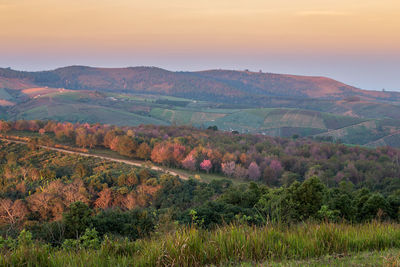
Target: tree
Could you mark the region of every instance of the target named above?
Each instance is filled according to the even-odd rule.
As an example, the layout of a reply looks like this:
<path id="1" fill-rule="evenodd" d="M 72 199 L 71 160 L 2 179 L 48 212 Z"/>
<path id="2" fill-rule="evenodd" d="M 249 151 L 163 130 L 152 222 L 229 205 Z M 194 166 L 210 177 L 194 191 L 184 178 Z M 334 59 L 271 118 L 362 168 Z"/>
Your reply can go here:
<path id="1" fill-rule="evenodd" d="M 43 220 L 48 220 L 52 218 L 52 206 L 54 198 L 54 195 L 46 192 L 37 193 L 39 192 L 36 193 L 28 197 L 27 200 L 30 210 L 34 212 L 37 212 Z"/>
<path id="2" fill-rule="evenodd" d="M 13 226 L 14 225 L 18 222 L 23 221 L 28 214 L 28 210 L 25 203 L 21 200 L 16 200 L 14 203 L 12 200 L 8 199 L 0 199 L 0 220 L 1 222 L 9 224 Z"/>
<path id="3" fill-rule="evenodd" d="M 234 175 L 236 165 L 234 161 L 230 161 L 228 162 L 222 163 L 221 166 L 223 172 L 226 176 L 231 177 Z"/>
<path id="4" fill-rule="evenodd" d="M 82 180 L 80 179 L 75 179 L 73 182 L 67 185 L 63 188 L 63 191 L 64 201 L 66 205 L 70 205 L 70 204 L 75 202 L 79 202 L 87 204 L 89 203 L 88 194 L 84 184 Z"/>
<path id="5" fill-rule="evenodd" d="M 219 150 L 215 149 L 208 149 L 207 153 L 207 157 L 211 162 L 213 167 L 213 171 L 216 172 L 220 171 L 220 169 L 222 161 L 222 154 Z"/>
<path id="6" fill-rule="evenodd" d="M 241 164 L 246 165 L 248 161 L 248 157 L 245 153 L 241 153 L 239 157 L 240 162 Z"/>
<path id="7" fill-rule="evenodd" d="M 11 130 L 12 127 L 11 127 L 10 123 L 2 120 L 1 122 L 0 120 L 0 131 L 4 133 L 6 133 Z"/>
<path id="8" fill-rule="evenodd" d="M 186 147 L 180 144 L 176 143 L 174 143 L 173 146 L 173 158 L 175 166 L 176 166 L 180 165 L 182 161 L 185 157 L 185 155 Z"/>
<path id="9" fill-rule="evenodd" d="M 269 185 L 277 185 L 279 184 L 279 180 L 278 179 L 280 176 L 283 170 L 283 168 L 280 161 L 275 159 L 272 159 L 269 164 L 263 171 L 263 180 Z"/>
<path id="10" fill-rule="evenodd" d="M 95 135 L 93 134 L 88 134 L 86 138 L 86 143 L 89 148 L 94 148 L 97 144 L 97 139 Z"/>
<path id="11" fill-rule="evenodd" d="M 115 137 L 117 136 L 115 131 L 108 131 L 105 135 L 103 141 L 104 146 L 111 149 L 111 144 Z"/>
<path id="12" fill-rule="evenodd" d="M 143 237 L 148 235 L 154 228 L 154 219 L 152 214 L 145 210 L 134 209 L 124 212 L 120 210 L 109 210 L 103 211 L 96 215 L 93 219 L 93 226 L 98 230 L 100 235 L 109 234 L 117 235 L 127 237 L 133 240 L 137 238 Z"/>
<path id="13" fill-rule="evenodd" d="M 196 169 L 196 162 L 192 154 L 190 154 L 181 162 L 183 163 L 181 163 L 184 168 L 189 170 L 191 171 L 195 171 Z"/>
<path id="14" fill-rule="evenodd" d="M 237 164 L 235 168 L 234 177 L 240 179 L 246 179 L 248 175 L 248 170 L 239 164 Z"/>
<path id="15" fill-rule="evenodd" d="M 133 192 L 131 192 L 127 194 L 126 195 L 122 202 L 123 207 L 128 210 L 131 210 L 137 207 L 138 206 L 136 198 L 136 194 Z"/>
<path id="16" fill-rule="evenodd" d="M 206 159 L 201 162 L 200 167 L 201 169 L 207 171 L 205 172 L 209 173 L 209 171 L 212 167 L 212 164 L 210 160 Z"/>
<path id="17" fill-rule="evenodd" d="M 70 205 L 68 212 L 64 214 L 63 218 L 65 225 L 66 231 L 65 233 L 67 238 L 77 238 L 82 235 L 87 228 L 91 227 L 92 223 L 91 216 L 92 211 L 85 203 L 79 202 L 75 202 Z"/>
<path id="18" fill-rule="evenodd" d="M 305 220 L 312 218 L 317 218 L 321 216 L 321 211 L 324 211 L 324 209 L 321 210 L 326 189 L 322 182 L 316 177 L 312 177 L 300 184 L 298 181 L 293 182 L 289 187 L 282 187 L 275 189 L 270 189 L 264 194 L 262 196 L 256 205 L 256 208 L 266 217 L 273 221 L 294 222 Z"/>
<path id="19" fill-rule="evenodd" d="M 97 199 L 94 203 L 95 207 L 98 208 L 102 209 L 106 209 L 111 207 L 113 198 L 112 193 L 113 193 L 111 189 L 109 188 L 105 188 L 98 194 L 98 198 Z"/>
<path id="20" fill-rule="evenodd" d="M 252 162 L 249 166 L 248 171 L 249 178 L 254 181 L 258 180 L 260 178 L 261 174 L 259 167 L 256 162 Z"/>
<path id="21" fill-rule="evenodd" d="M 135 150 L 137 149 L 137 145 L 135 141 L 130 137 L 126 136 L 121 136 L 118 138 L 117 149 L 118 153 L 125 156 L 132 157 L 135 155 Z"/>
<path id="22" fill-rule="evenodd" d="M 307 219 L 311 217 L 315 218 L 321 208 L 323 202 L 323 198 L 326 188 L 319 178 L 314 176 L 304 181 L 301 185 L 293 194 L 293 201 L 297 202 L 298 208 L 298 213 L 301 220 Z"/>
<path id="23" fill-rule="evenodd" d="M 29 125 L 28 121 L 23 120 L 19 120 L 15 122 L 14 126 L 15 130 L 21 131 L 28 130 L 29 126 Z"/>
<path id="24" fill-rule="evenodd" d="M 334 210 L 339 212 L 339 216 L 349 221 L 353 221 L 356 217 L 356 209 L 354 205 L 354 203 L 353 194 L 352 194 L 345 189 L 342 186 L 344 182 L 341 182 L 340 188 L 333 188 L 329 190 L 327 195 L 325 196 L 326 200 L 325 202 L 327 203 L 330 210 Z"/>
<path id="25" fill-rule="evenodd" d="M 116 136 L 110 141 L 109 146 L 109 148 L 114 151 L 117 151 L 118 149 L 118 147 L 120 136 Z"/>
<path id="26" fill-rule="evenodd" d="M 139 146 L 136 152 L 136 156 L 141 159 L 146 160 L 148 160 L 150 157 L 151 153 L 151 149 L 149 145 L 145 142 L 142 142 Z"/>
<path id="27" fill-rule="evenodd" d="M 82 163 L 78 163 L 75 167 L 74 170 L 74 176 L 79 178 L 83 178 L 90 175 L 90 170 L 87 165 L 86 165 Z"/>
<path id="28" fill-rule="evenodd" d="M 231 153 L 227 152 L 226 152 L 223 157 L 222 160 L 223 162 L 227 162 L 231 161 L 235 162 L 237 158 L 237 156 Z"/>
<path id="29" fill-rule="evenodd" d="M 83 148 L 88 146 L 87 134 L 87 130 L 86 129 L 81 127 L 81 128 L 76 129 L 76 139 L 75 141 L 77 146 L 81 147 Z"/>
<path id="30" fill-rule="evenodd" d="M 269 167 L 273 170 L 276 175 L 276 176 L 280 176 L 281 173 L 283 169 L 281 162 L 278 160 L 274 159 L 272 160 L 271 161 Z"/>
<path id="31" fill-rule="evenodd" d="M 381 219 L 387 216 L 391 213 L 390 206 L 386 199 L 384 198 L 382 194 L 378 193 L 373 193 L 364 204 L 361 211 L 364 220 L 370 220 L 376 217 L 380 218 Z"/>
<path id="32" fill-rule="evenodd" d="M 169 164 L 173 158 L 173 147 L 168 144 L 164 143 L 157 143 L 154 147 L 151 153 L 151 160 L 156 163 L 163 164 Z"/>

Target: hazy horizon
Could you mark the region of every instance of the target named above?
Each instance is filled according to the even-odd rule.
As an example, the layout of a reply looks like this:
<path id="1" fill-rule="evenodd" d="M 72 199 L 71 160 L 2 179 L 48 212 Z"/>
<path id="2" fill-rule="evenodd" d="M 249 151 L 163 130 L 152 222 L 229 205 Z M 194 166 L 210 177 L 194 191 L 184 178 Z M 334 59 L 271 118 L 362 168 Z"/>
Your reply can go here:
<path id="1" fill-rule="evenodd" d="M 280 1 L 242 0 L 231 1 L 225 0 L 214 1 L 172 0 L 167 2 L 159 0 L 146 1 L 108 0 L 59 1 L 41 0 L 34 1 L 22 0 L 0 0 L 0 66 L 21 70 L 36 71 L 72 65 L 82 65 L 107 67 L 154 66 L 174 71 L 194 71 L 208 69 L 233 69 L 317 76 L 325 76 L 363 89 L 400 91 L 400 33 L 400 2 L 393 0 L 376 1 L 372 0 L 334 1 L 300 0 L 295 2 L 287 0 Z"/>

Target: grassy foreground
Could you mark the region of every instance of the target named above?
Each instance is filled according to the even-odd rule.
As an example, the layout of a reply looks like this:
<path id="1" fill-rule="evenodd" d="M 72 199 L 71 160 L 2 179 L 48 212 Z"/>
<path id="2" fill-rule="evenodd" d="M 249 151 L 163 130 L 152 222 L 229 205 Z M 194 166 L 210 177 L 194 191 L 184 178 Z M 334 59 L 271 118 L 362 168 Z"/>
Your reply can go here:
<path id="1" fill-rule="evenodd" d="M 290 227 L 271 226 L 255 227 L 237 224 L 230 225 L 218 228 L 212 231 L 200 230 L 195 227 L 182 228 L 167 234 L 158 233 L 151 238 L 132 242 L 125 240 L 113 241 L 107 238 L 97 245 L 95 240 L 84 240 L 89 246 L 79 246 L 71 248 L 56 248 L 19 238 L 17 244 L 14 248 L 8 248 L 0 243 L 1 251 L 0 266 L 7 266 L 173 266 L 200 266 L 204 265 L 229 266 L 241 265 L 241 263 L 280 266 L 298 265 L 305 260 L 323 258 L 329 255 L 354 255 L 371 252 L 378 256 L 381 251 L 400 248 L 400 224 L 370 222 L 366 224 L 354 225 L 326 223 L 318 224 L 303 224 Z M 398 263 L 399 255 L 391 256 L 386 252 L 387 257 L 382 263 L 386 262 L 390 265 Z"/>

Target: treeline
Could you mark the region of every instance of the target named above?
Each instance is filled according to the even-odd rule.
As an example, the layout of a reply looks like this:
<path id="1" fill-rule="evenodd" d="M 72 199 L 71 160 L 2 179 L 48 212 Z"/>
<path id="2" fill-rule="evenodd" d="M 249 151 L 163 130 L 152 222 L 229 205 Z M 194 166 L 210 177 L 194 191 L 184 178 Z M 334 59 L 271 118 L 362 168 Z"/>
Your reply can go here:
<path id="1" fill-rule="evenodd" d="M 209 228 L 237 221 L 258 225 L 263 225 L 267 223 L 292 224 L 311 220 L 316 221 L 344 222 L 361 223 L 370 221 L 374 219 L 383 220 L 398 221 L 400 213 L 400 191 L 387 196 L 371 191 L 366 188 L 356 189 L 350 182 L 341 182 L 338 188 L 327 188 L 315 175 L 301 183 L 297 181 L 286 187 L 273 188 L 253 183 L 245 185 L 229 186 L 225 187 L 224 191 L 217 199 L 213 196 L 222 188 L 215 188 L 210 193 L 210 184 L 207 190 L 198 190 L 200 182 L 189 181 L 176 184 L 171 180 L 163 184 L 154 202 L 154 208 L 160 211 L 167 210 L 173 219 L 185 224 L 194 223 L 200 227 Z"/>
<path id="2" fill-rule="evenodd" d="M 4 132 L 15 131 L 29 131 L 39 133 L 41 137 L 37 140 L 44 144 L 59 143 L 67 144 L 85 148 L 94 148 L 98 147 L 111 149 L 126 157 L 144 160 L 150 160 L 154 163 L 171 167 L 181 168 L 192 171 L 200 171 L 218 173 L 230 178 L 253 181 L 260 181 L 270 186 L 288 185 L 295 181 L 301 182 L 312 176 L 318 176 L 326 186 L 336 186 L 342 181 L 350 181 L 358 187 L 366 186 L 371 190 L 378 190 L 386 194 L 400 189 L 400 167 L 399 162 L 400 150 L 388 147 L 383 147 L 376 149 L 372 149 L 320 142 L 316 142 L 308 139 L 292 139 L 276 138 L 260 135 L 241 134 L 208 130 L 200 130 L 192 127 L 182 126 L 154 126 L 120 127 L 96 124 L 62 123 L 51 121 L 21 121 L 9 122 L 1 121 L 0 126 L 0 131 Z"/>

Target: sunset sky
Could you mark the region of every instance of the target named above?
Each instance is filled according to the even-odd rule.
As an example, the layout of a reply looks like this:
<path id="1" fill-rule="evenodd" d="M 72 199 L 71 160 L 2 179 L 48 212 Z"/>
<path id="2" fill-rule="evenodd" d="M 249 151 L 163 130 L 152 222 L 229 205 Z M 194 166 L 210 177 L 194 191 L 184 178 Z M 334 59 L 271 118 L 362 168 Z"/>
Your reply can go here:
<path id="1" fill-rule="evenodd" d="M 198 70 L 214 68 L 262 70 L 268 72 L 314 75 L 324 75 L 366 89 L 400 90 L 400 0 L 394 0 L 196 0 L 149 0 L 145 1 L 129 0 L 0 0 L 0 66 L 26 70 L 40 70 L 69 65 L 83 65 L 115 67 L 146 65 L 157 66 L 172 70 Z"/>

